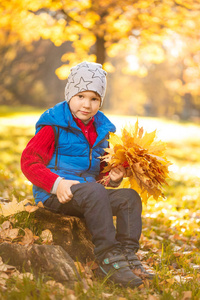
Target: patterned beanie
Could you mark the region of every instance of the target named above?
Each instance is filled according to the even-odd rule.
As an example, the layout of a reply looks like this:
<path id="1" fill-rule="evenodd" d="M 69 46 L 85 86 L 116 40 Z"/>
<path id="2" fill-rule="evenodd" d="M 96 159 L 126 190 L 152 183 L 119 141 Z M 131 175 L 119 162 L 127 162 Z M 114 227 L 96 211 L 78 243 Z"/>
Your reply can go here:
<path id="1" fill-rule="evenodd" d="M 106 90 L 106 71 L 103 70 L 101 64 L 88 62 L 83 62 L 70 69 L 71 72 L 69 76 L 68 75 L 68 80 L 65 89 L 65 99 L 68 103 L 69 102 L 71 98 L 75 95 L 80 92 L 87 91 L 93 91 L 98 93 L 101 98 L 101 107 L 102 105 Z"/>

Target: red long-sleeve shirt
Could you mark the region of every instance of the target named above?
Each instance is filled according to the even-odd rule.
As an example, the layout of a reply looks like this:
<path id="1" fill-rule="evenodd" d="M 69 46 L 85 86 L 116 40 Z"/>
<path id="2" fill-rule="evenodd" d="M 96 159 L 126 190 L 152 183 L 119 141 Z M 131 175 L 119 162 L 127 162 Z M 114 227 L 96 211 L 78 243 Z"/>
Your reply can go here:
<path id="1" fill-rule="evenodd" d="M 21 167 L 22 171 L 29 181 L 35 185 L 43 189 L 49 193 L 51 190 L 56 180 L 59 176 L 46 167 L 51 159 L 54 152 L 55 146 L 55 138 L 54 131 L 51 126 L 45 126 L 31 139 L 24 150 L 22 154 L 21 161 Z M 76 122 L 89 142 L 91 147 L 92 147 L 95 141 L 96 141 L 97 135 L 94 124 L 94 118 L 92 118 L 90 122 L 86 126 L 80 119 L 75 119 Z"/>

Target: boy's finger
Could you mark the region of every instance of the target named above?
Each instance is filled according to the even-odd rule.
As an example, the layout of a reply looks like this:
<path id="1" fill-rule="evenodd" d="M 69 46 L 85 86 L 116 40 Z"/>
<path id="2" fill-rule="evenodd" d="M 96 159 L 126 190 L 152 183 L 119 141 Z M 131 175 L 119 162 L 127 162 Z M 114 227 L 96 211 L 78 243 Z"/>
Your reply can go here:
<path id="1" fill-rule="evenodd" d="M 72 199 L 73 195 L 70 191 L 70 195 L 69 193 L 67 199 L 70 200 Z"/>
<path id="2" fill-rule="evenodd" d="M 78 181 L 73 181 L 70 186 L 71 188 L 71 186 L 81 183 Z M 71 190 L 70 191 L 71 193 Z"/>
<path id="3" fill-rule="evenodd" d="M 125 168 L 121 165 L 120 164 L 119 169 L 120 171 L 125 172 Z"/>
<path id="4" fill-rule="evenodd" d="M 73 195 L 71 191 L 70 187 L 69 187 L 66 194 L 66 197 L 72 197 Z"/>
<path id="5" fill-rule="evenodd" d="M 63 197 L 58 197 L 59 202 L 62 204 L 64 204 L 65 200 L 66 199 L 62 196 Z"/>
<path id="6" fill-rule="evenodd" d="M 116 168 L 112 170 L 114 171 L 112 172 L 114 172 L 118 174 L 121 172 L 120 168 Z"/>

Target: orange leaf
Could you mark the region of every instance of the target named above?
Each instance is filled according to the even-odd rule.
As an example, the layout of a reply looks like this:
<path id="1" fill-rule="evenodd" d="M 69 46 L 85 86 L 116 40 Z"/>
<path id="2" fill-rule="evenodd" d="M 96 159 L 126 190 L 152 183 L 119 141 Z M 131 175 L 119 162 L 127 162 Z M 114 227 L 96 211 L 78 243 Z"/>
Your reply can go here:
<path id="1" fill-rule="evenodd" d="M 26 211 L 30 213 L 31 213 L 35 211 L 39 208 L 38 206 L 30 205 L 26 205 L 25 208 Z"/>

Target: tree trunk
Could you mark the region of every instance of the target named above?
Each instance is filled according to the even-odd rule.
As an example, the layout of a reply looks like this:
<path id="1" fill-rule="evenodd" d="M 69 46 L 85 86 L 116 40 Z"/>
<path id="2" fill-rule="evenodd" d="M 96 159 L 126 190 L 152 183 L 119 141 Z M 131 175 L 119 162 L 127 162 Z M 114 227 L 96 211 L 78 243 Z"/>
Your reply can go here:
<path id="1" fill-rule="evenodd" d="M 99 63 L 103 65 L 105 61 L 106 57 L 105 42 L 105 41 L 104 37 L 96 36 L 96 49 L 97 63 Z"/>
<path id="2" fill-rule="evenodd" d="M 86 263 L 87 261 L 91 261 L 95 260 L 93 251 L 94 246 L 91 240 L 91 235 L 86 227 L 84 220 L 77 217 L 61 215 L 62 214 L 55 213 L 43 208 L 39 208 L 33 213 L 36 226 L 41 230 L 49 229 L 53 236 L 53 244 L 49 245 L 44 244 L 42 245 L 35 244 L 31 245 L 23 245 L 15 243 L 10 243 L 4 242 L 0 244 L 0 255 L 2 258 L 4 263 L 8 263 L 14 266 L 21 271 L 23 270 L 30 272 L 32 269 L 36 276 L 41 273 L 51 277 L 55 280 L 61 282 L 65 281 L 71 284 L 80 279 L 75 266 L 74 261 L 78 261 L 81 263 Z"/>
<path id="3" fill-rule="evenodd" d="M 91 240 L 91 235 L 86 226 L 84 220 L 77 217 L 63 215 L 56 213 L 50 211 L 43 208 L 39 208 L 39 209 L 35 211 L 35 218 L 39 227 L 43 230 L 48 229 L 52 232 L 53 236 L 53 243 L 56 245 L 60 245 L 71 257 L 75 261 L 79 260 L 82 264 L 88 261 L 94 260 L 94 246 Z"/>

